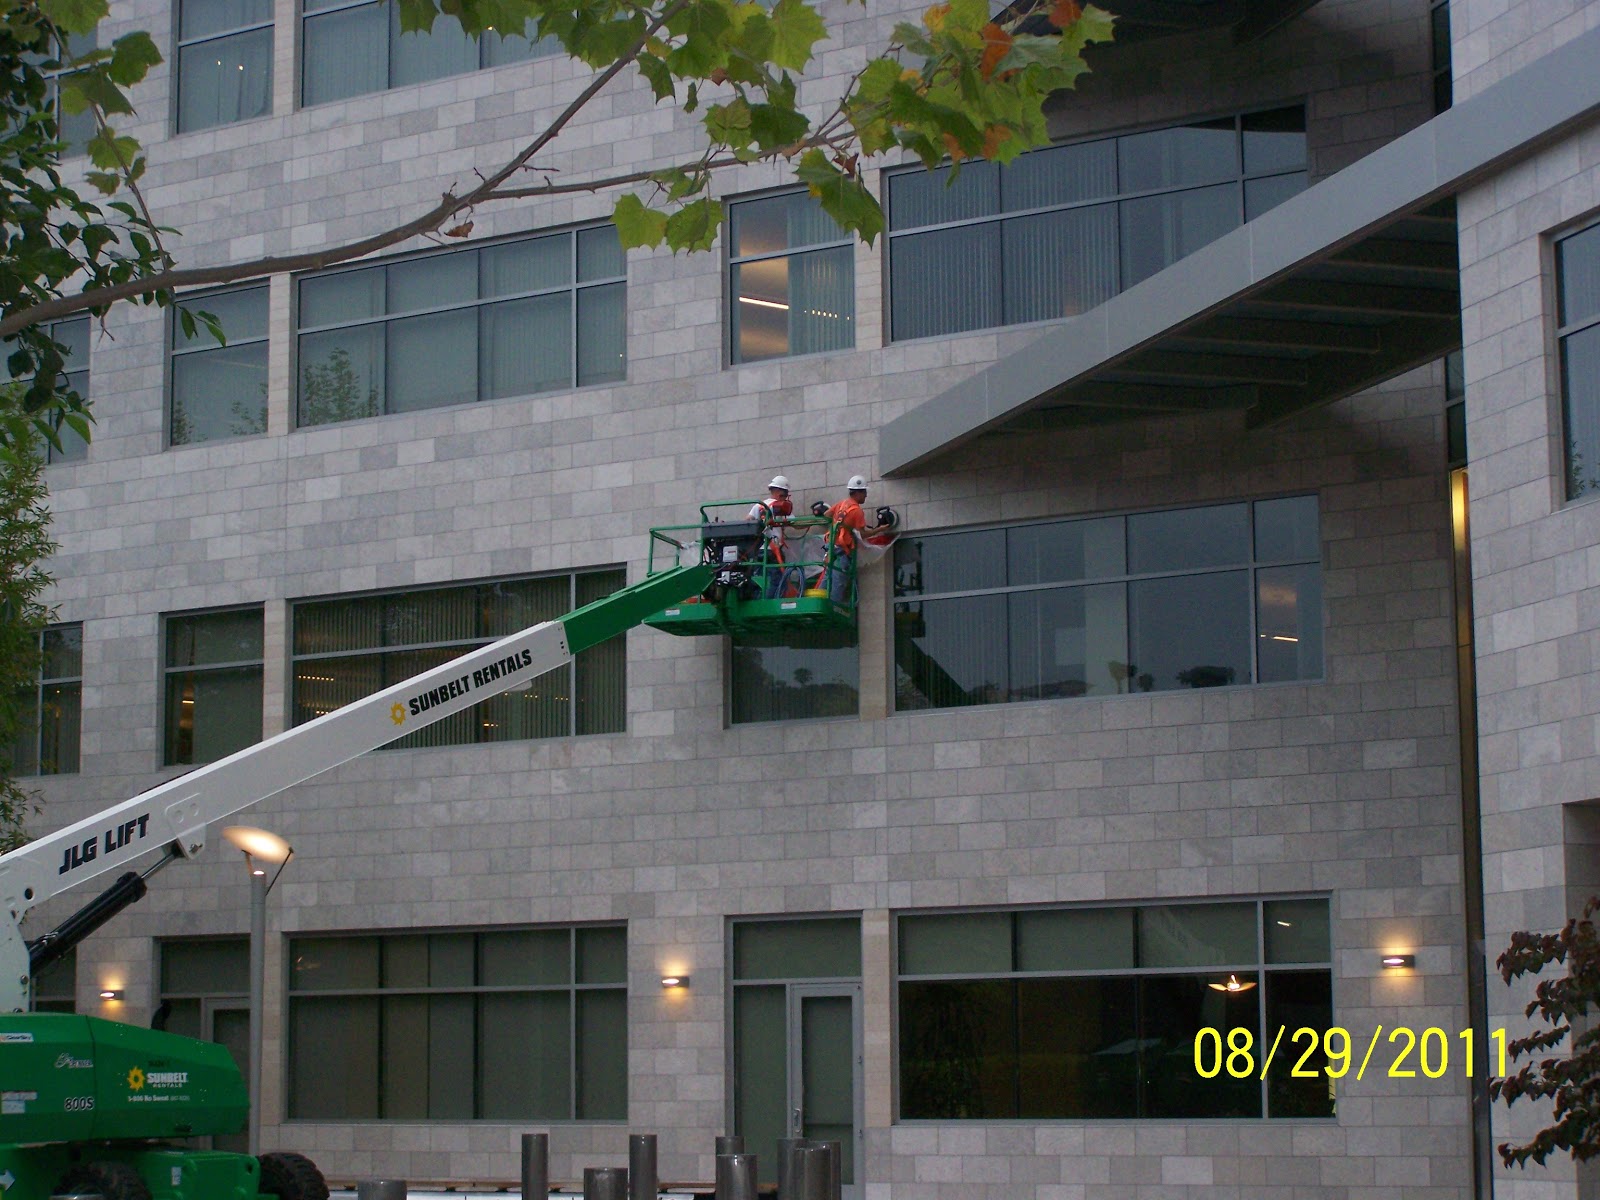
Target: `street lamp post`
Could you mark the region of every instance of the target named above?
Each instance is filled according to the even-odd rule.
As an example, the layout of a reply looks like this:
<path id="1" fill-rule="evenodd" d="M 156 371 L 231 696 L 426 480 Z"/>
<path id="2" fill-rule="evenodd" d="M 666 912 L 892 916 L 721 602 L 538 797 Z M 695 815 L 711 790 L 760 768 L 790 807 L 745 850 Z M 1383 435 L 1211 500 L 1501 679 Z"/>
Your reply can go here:
<path id="1" fill-rule="evenodd" d="M 249 1097 L 248 1154 L 260 1155 L 262 1054 L 264 1037 L 263 1024 L 265 978 L 266 898 L 293 853 L 292 847 L 279 835 L 251 826 L 232 826 L 222 830 L 224 839 L 243 852 L 251 878 L 250 972 L 249 1025 L 250 1054 L 248 1087 Z M 269 881 L 265 867 L 276 864 L 278 868 Z"/>

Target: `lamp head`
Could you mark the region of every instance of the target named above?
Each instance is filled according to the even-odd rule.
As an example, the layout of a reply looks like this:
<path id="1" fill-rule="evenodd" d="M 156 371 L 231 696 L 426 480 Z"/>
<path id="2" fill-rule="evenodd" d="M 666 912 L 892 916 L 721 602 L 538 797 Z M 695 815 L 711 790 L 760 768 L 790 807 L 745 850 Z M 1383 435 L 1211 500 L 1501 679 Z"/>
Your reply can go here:
<path id="1" fill-rule="evenodd" d="M 281 864 L 287 861 L 293 854 L 292 846 L 280 836 L 257 827 L 245 826 L 230 826 L 222 830 L 223 838 L 246 855 L 254 862 Z"/>

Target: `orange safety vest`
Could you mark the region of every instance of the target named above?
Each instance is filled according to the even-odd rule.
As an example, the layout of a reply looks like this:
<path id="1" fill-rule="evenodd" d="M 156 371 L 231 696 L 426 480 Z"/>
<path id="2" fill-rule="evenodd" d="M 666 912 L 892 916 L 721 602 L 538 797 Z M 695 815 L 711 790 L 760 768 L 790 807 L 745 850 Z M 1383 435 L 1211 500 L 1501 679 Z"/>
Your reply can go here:
<path id="1" fill-rule="evenodd" d="M 764 511 L 766 523 L 770 526 L 780 520 L 790 517 L 793 512 L 793 503 L 791 498 L 770 498 L 758 501 L 756 506 Z M 767 541 L 774 559 L 779 562 L 785 561 L 783 538 L 781 530 L 769 528 L 767 532 Z"/>
<path id="2" fill-rule="evenodd" d="M 861 505 L 852 498 L 847 497 L 830 508 L 827 514 L 837 527 L 836 546 L 841 553 L 849 554 L 855 550 L 855 539 L 853 530 L 865 529 L 867 520 Z"/>

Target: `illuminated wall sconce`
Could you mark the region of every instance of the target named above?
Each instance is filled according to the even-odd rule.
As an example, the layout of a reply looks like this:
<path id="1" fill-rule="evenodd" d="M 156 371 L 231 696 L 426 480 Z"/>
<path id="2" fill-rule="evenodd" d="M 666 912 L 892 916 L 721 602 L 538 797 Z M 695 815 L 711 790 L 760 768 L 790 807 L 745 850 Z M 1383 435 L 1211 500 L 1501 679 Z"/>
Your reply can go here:
<path id="1" fill-rule="evenodd" d="M 1384 956 L 1381 960 L 1382 967 L 1387 970 L 1404 969 L 1414 968 L 1416 964 L 1416 958 L 1414 954 L 1392 954 Z"/>
<path id="2" fill-rule="evenodd" d="M 1231 994 L 1236 994 L 1249 991 L 1257 985 L 1254 981 L 1239 981 L 1236 975 L 1230 974 L 1228 980 L 1222 983 L 1213 982 L 1208 985 L 1211 989 Z"/>
<path id="3" fill-rule="evenodd" d="M 121 1001 L 125 999 L 125 989 L 101 989 L 98 994 L 100 999 L 107 1001 Z"/>
<path id="4" fill-rule="evenodd" d="M 690 985 L 690 977 L 686 974 L 672 974 L 663 976 L 660 981 L 663 989 L 686 988 Z"/>

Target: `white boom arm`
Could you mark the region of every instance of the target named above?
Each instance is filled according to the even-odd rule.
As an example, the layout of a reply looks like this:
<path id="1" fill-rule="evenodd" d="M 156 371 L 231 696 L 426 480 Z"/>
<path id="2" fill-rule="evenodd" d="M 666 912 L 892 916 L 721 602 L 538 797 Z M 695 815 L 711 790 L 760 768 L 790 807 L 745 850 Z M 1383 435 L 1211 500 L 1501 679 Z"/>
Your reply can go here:
<path id="1" fill-rule="evenodd" d="M 116 806 L 0 856 L 0 1013 L 25 1008 L 29 991 L 29 954 L 19 924 L 32 907 L 89 878 L 118 869 L 153 848 L 172 846 L 181 856 L 192 857 L 204 848 L 207 825 L 358 756 L 503 691 L 518 687 L 570 660 L 565 624 L 553 620 L 524 630 L 162 784 Z"/>

